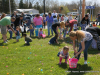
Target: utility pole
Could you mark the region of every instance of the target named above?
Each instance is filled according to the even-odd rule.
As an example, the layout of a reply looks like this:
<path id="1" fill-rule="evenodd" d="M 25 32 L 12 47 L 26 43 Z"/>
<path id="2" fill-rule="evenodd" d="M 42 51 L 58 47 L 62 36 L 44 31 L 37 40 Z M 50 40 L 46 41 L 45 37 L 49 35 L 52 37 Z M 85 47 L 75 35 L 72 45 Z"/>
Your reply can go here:
<path id="1" fill-rule="evenodd" d="M 4 12 L 4 0 L 2 0 L 2 10 L 3 8 L 2 12 Z"/>
<path id="2" fill-rule="evenodd" d="M 79 13 L 79 20 L 78 20 L 80 24 L 81 27 L 81 11 L 82 3 L 81 2 L 83 1 L 80 0 L 80 4 Z"/>
<path id="3" fill-rule="evenodd" d="M 85 0 L 83 0 L 82 9 L 82 18 L 84 18 L 85 14 Z"/>
<path id="4" fill-rule="evenodd" d="M 45 0 L 44 1 L 44 15 L 45 13 Z"/>
<path id="5" fill-rule="evenodd" d="M 9 1 L 9 6 L 10 16 L 11 14 L 11 7 L 10 0 Z"/>

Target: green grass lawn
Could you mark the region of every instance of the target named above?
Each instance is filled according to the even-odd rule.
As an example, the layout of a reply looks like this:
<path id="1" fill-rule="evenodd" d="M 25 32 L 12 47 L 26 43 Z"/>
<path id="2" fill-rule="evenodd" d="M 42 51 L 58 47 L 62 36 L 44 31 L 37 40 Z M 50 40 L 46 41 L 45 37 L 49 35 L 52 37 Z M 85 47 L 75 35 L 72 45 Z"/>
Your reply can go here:
<path id="1" fill-rule="evenodd" d="M 45 39 L 39 39 L 35 37 L 31 37 L 33 38 L 33 41 L 30 46 L 24 46 L 25 42 L 24 41 L 24 37 L 19 40 L 19 42 L 15 42 L 17 41 L 14 39 L 9 40 L 9 33 L 7 33 L 9 42 L 6 44 L 1 43 L 4 41 L 1 38 L 1 33 L 0 36 L 0 75 L 7 75 L 8 72 L 9 74 L 10 75 L 100 75 L 100 72 L 92 72 L 95 71 L 100 71 L 100 51 L 93 49 L 91 49 L 91 46 L 88 50 L 88 65 L 84 65 L 84 57 L 83 53 L 82 53 L 76 69 L 70 69 L 69 66 L 64 63 L 64 58 L 61 65 L 58 65 L 59 61 L 59 57 L 57 57 L 57 53 L 65 46 L 69 46 L 70 50 L 69 49 L 69 54 L 72 58 L 74 52 L 72 46 L 72 44 L 68 42 L 72 42 L 69 37 L 67 39 L 63 40 L 57 40 L 61 43 L 59 44 L 49 45 L 48 42 L 53 36 L 46 37 Z M 78 73 L 74 73 L 74 71 L 79 71 L 77 72 L 84 71 L 86 71 L 84 72 Z M 47 31 L 45 28 L 45 30 L 47 36 Z M 86 72 L 87 71 L 91 71 L 90 72 Z M 29 33 L 28 34 L 29 36 Z M 14 38 L 14 35 L 13 36 Z"/>

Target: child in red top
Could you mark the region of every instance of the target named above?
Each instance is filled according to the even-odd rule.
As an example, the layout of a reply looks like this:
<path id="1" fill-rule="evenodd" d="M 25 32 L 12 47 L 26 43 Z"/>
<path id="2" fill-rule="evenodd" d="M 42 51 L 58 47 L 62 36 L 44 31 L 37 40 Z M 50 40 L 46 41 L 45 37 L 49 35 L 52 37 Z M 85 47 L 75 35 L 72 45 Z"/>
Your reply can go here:
<path id="1" fill-rule="evenodd" d="M 92 25 L 93 27 L 97 27 L 97 26 L 94 21 Z"/>

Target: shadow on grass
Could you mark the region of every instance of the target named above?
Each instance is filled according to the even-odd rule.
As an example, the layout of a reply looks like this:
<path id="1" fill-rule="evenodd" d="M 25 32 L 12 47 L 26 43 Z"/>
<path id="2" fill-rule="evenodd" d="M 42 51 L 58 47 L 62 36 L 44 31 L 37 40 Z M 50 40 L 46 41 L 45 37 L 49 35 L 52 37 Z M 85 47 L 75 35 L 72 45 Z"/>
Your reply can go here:
<path id="1" fill-rule="evenodd" d="M 46 38 L 50 38 L 55 36 L 51 35 L 49 36 L 44 37 Z"/>
<path id="2" fill-rule="evenodd" d="M 91 67 L 87 65 L 83 65 L 77 64 L 77 68 L 73 69 L 69 68 L 68 71 L 70 72 L 66 75 L 85 75 L 83 74 L 87 73 L 92 70 L 92 67 Z M 67 71 L 66 70 L 66 72 L 67 72 Z"/>
<path id="3" fill-rule="evenodd" d="M 8 46 L 8 44 L 2 42 L 1 44 L 0 42 L 0 46 Z"/>
<path id="4" fill-rule="evenodd" d="M 61 65 L 58 64 L 56 65 L 60 65 L 58 66 L 64 69 L 68 68 L 67 67 L 67 64 L 65 63 L 61 63 Z"/>
<path id="5" fill-rule="evenodd" d="M 18 42 L 13 42 L 13 44 L 17 43 Z"/>
<path id="6" fill-rule="evenodd" d="M 100 53 L 100 51 L 97 49 L 89 48 L 88 50 L 88 54 L 96 54 Z"/>
<path id="7" fill-rule="evenodd" d="M 49 45 L 56 46 L 62 46 L 60 44 L 62 43 L 57 44 L 56 42 L 55 44 L 51 44 Z"/>
<path id="8" fill-rule="evenodd" d="M 20 46 L 21 47 L 29 46 L 31 45 L 22 44 L 24 45 Z"/>
<path id="9" fill-rule="evenodd" d="M 44 39 L 52 37 L 53 36 L 47 36 L 44 38 L 41 37 L 41 38 L 36 37 L 38 36 L 34 36 L 30 38 L 34 39 L 38 38 L 37 39 Z"/>

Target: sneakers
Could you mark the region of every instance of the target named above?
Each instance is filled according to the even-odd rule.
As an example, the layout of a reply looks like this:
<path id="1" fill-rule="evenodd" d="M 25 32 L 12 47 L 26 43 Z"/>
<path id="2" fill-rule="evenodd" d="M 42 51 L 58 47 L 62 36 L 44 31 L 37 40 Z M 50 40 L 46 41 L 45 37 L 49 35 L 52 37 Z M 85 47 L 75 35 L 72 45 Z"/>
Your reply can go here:
<path id="1" fill-rule="evenodd" d="M 85 61 L 84 63 L 86 66 L 87 62 L 87 61 Z"/>
<path id="2" fill-rule="evenodd" d="M 59 65 L 61 65 L 61 62 L 59 62 Z"/>
<path id="3" fill-rule="evenodd" d="M 8 40 L 5 41 L 8 42 Z"/>
<path id="4" fill-rule="evenodd" d="M 7 41 L 2 42 L 5 43 L 7 43 Z"/>

